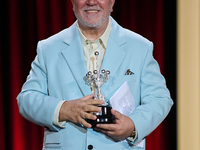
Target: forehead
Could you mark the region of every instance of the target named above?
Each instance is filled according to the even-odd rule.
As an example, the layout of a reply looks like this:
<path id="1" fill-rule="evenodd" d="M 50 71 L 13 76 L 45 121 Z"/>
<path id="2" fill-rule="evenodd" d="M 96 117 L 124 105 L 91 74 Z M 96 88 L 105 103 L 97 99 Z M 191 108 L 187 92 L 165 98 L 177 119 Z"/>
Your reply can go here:
<path id="1" fill-rule="evenodd" d="M 100 2 L 104 2 L 102 3 L 109 2 L 113 2 L 115 0 L 95 0 L 93 1 Z M 85 2 L 90 0 L 71 0 L 72 4 L 74 2 L 80 2 L 82 3 Z"/>

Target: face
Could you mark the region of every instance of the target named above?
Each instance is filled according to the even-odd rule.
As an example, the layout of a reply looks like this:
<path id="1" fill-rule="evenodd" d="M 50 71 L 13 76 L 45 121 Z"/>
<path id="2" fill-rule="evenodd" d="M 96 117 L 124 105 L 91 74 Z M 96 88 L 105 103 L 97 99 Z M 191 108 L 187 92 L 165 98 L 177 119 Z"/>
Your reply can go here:
<path id="1" fill-rule="evenodd" d="M 110 13 L 113 11 L 113 7 L 115 0 L 71 0 L 73 5 L 73 9 L 76 17 L 77 17 L 80 26 L 84 27 L 100 28 L 107 25 Z"/>

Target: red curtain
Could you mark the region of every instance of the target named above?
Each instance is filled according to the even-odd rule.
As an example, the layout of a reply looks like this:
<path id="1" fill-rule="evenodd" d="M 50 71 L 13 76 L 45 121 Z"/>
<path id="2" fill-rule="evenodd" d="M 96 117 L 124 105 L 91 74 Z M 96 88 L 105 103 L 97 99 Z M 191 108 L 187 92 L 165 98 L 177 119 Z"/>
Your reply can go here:
<path id="1" fill-rule="evenodd" d="M 2 76 L 0 72 L 0 120 L 4 120 L 3 119 L 4 117 L 4 113 L 3 100 L 3 91 L 1 90 L 2 86 Z M 5 136 L 4 138 L 5 133 L 4 130 L 5 130 L 4 126 L 4 122 L 2 121 L 0 123 L 0 147 L 4 150 L 5 148 Z M 0 64 L 0 69 L 2 72 L 1 65 L 1 61 Z M 0 46 L 1 48 L 1 43 L 0 42 Z M 1 57 L 1 53 L 0 54 L 0 59 Z M 0 50 L 1 52 L 1 49 Z"/>
<path id="2" fill-rule="evenodd" d="M 29 122 L 20 116 L 18 109 L 16 98 L 21 89 L 22 85 L 25 81 L 30 69 L 30 65 L 36 54 L 36 45 L 38 41 L 48 37 L 71 25 L 75 20 L 75 19 L 72 9 L 71 1 L 63 0 L 30 0 L 26 1 L 18 0 L 7 0 L 9 1 L 0 2 L 1 13 L 0 34 L 0 83 L 0 149 L 3 150 L 7 149 L 16 150 L 32 150 L 41 149 L 43 137 L 43 128 Z M 163 12 L 163 0 L 153 0 L 149 1 L 139 0 L 127 0 L 117 1 L 116 2 L 112 16 L 122 26 L 138 33 L 153 41 L 155 46 L 154 55 L 160 65 L 162 73 L 165 74 L 164 65 L 164 59 Z M 168 126 L 169 122 L 165 121 L 147 138 L 147 150 L 168 150 L 170 145 L 168 144 L 170 139 Z"/>

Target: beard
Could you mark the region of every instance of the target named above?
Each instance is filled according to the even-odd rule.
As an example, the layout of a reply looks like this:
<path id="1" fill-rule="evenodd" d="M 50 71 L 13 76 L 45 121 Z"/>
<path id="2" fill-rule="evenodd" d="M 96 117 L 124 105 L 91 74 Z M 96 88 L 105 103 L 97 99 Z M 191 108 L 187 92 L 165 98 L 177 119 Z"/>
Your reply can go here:
<path id="1" fill-rule="evenodd" d="M 93 20 L 97 18 L 98 16 L 99 15 L 95 14 L 82 15 L 78 12 L 75 5 L 74 4 L 73 9 L 74 13 L 79 23 L 83 25 L 84 26 L 92 28 L 101 28 L 99 27 L 103 26 L 103 24 L 107 22 L 111 13 L 111 11 L 110 10 L 105 12 L 100 19 L 94 22 Z M 82 11 L 84 11 L 90 9 L 92 8 L 85 7 L 80 10 Z M 103 9 L 101 8 L 96 8 L 96 10 L 103 11 Z"/>

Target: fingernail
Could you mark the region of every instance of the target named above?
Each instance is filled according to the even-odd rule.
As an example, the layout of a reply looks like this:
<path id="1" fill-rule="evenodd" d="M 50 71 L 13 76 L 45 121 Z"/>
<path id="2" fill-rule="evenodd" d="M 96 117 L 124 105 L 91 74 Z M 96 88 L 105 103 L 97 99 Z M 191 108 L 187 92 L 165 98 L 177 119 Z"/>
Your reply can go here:
<path id="1" fill-rule="evenodd" d="M 102 111 L 100 106 L 99 108 L 98 106 L 98 112 L 101 112 Z"/>

